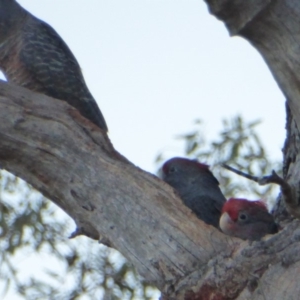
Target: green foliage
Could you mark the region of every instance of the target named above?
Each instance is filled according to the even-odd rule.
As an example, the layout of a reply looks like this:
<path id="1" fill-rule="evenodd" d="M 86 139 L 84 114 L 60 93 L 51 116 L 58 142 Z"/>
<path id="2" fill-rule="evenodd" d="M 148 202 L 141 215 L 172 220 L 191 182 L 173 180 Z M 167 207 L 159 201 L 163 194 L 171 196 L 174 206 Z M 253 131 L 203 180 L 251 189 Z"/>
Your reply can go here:
<path id="1" fill-rule="evenodd" d="M 158 293 L 155 288 L 142 283 L 135 271 L 119 253 L 85 237 L 78 237 L 72 240 L 67 238 L 75 228 L 73 221 L 64 213 L 54 205 L 21 180 L 3 171 L 0 175 L 0 205 L 1 209 L 0 218 L 0 298 L 9 299 L 12 291 L 22 299 L 125 299 L 158 299 Z M 224 162 L 242 171 L 259 176 L 270 174 L 272 169 L 279 170 L 279 164 L 269 161 L 265 150 L 256 132 L 257 121 L 247 123 L 239 116 L 223 123 L 223 128 L 215 139 L 207 140 L 202 127 L 202 122 L 198 121 L 193 132 L 180 136 L 180 141 L 185 143 L 185 155 L 191 158 L 196 158 L 200 161 L 214 164 L 213 170 L 220 182 L 222 188 L 227 197 L 234 196 L 245 196 L 249 192 L 253 198 L 275 199 L 273 185 L 263 188 L 224 169 L 218 167 L 219 162 Z M 160 161 L 164 155 L 160 155 Z"/>

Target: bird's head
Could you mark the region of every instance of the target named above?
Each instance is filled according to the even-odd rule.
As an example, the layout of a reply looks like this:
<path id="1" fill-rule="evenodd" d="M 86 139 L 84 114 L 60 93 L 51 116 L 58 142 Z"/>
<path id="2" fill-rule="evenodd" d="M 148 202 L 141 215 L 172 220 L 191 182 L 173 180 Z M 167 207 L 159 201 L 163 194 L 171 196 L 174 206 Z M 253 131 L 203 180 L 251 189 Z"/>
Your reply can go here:
<path id="1" fill-rule="evenodd" d="M 210 170 L 209 165 L 201 163 L 196 160 L 178 157 L 174 157 L 163 164 L 161 171 L 161 178 L 166 182 L 172 186 L 176 186 L 177 189 L 181 187 L 188 191 L 188 189 L 197 187 L 205 185 L 211 182 L 218 185 L 219 183 Z"/>
<path id="2" fill-rule="evenodd" d="M 224 204 L 219 224 L 222 231 L 226 234 L 244 239 L 256 240 L 268 233 L 273 233 L 277 232 L 277 226 L 272 216 L 268 211 L 266 205 L 261 201 L 250 201 L 246 199 L 231 198 Z"/>
<path id="3" fill-rule="evenodd" d="M 185 158 L 177 157 L 175 157 L 165 162 L 162 167 L 162 175 L 163 179 L 168 177 L 171 176 L 176 176 L 178 173 L 187 175 L 188 174 L 196 173 L 201 172 L 210 172 L 209 167 L 208 165 L 201 163 L 196 160 L 193 160 Z"/>

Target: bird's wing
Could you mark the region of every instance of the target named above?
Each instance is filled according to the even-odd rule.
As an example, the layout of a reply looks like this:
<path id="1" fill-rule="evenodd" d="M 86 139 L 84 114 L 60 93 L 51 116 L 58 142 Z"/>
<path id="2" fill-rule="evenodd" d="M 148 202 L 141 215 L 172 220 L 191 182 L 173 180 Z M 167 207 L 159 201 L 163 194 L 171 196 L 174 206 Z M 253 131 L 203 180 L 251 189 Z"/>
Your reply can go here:
<path id="1" fill-rule="evenodd" d="M 187 203 L 186 204 L 197 216 L 200 220 L 201 219 L 207 223 L 216 227 L 220 226 L 219 225 L 219 219 L 221 214 L 222 206 L 217 202 L 216 201 L 215 197 L 212 197 L 208 195 L 198 195 L 198 196 Z"/>
<path id="2" fill-rule="evenodd" d="M 87 88 L 79 65 L 76 59 L 67 45 L 51 26 L 44 22 L 32 16 L 29 22 L 27 22 L 23 29 L 23 43 L 20 55 L 20 59 L 25 68 L 30 72 L 32 77 L 41 88 L 39 91 L 49 96 L 66 101 L 71 105 L 79 110 L 81 114 L 103 129 L 107 130 L 106 122 L 97 104 Z"/>

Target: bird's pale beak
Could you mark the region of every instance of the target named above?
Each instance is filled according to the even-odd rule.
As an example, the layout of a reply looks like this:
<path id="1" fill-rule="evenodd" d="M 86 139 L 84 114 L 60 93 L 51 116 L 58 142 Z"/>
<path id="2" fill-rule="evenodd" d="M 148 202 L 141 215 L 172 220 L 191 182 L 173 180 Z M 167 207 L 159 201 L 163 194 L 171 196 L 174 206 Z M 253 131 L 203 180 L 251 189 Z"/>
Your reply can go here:
<path id="1" fill-rule="evenodd" d="M 220 220 L 219 221 L 219 225 L 221 230 L 226 234 L 230 234 L 232 229 L 232 227 L 234 224 L 234 223 L 227 212 L 224 212 L 221 216 Z"/>

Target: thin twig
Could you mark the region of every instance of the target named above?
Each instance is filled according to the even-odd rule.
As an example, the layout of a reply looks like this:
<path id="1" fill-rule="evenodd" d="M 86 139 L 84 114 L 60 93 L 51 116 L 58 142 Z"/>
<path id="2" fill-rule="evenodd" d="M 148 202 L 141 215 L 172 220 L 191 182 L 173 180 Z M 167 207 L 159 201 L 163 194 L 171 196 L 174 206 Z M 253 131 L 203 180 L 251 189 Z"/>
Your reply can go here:
<path id="1" fill-rule="evenodd" d="M 266 185 L 271 183 L 279 185 L 281 187 L 281 191 L 284 197 L 286 204 L 290 209 L 294 209 L 298 208 L 298 204 L 297 200 L 293 197 L 292 189 L 290 185 L 273 170 L 271 175 L 260 177 L 251 175 L 236 169 L 224 163 L 221 166 L 241 176 L 256 182 L 260 185 Z"/>

